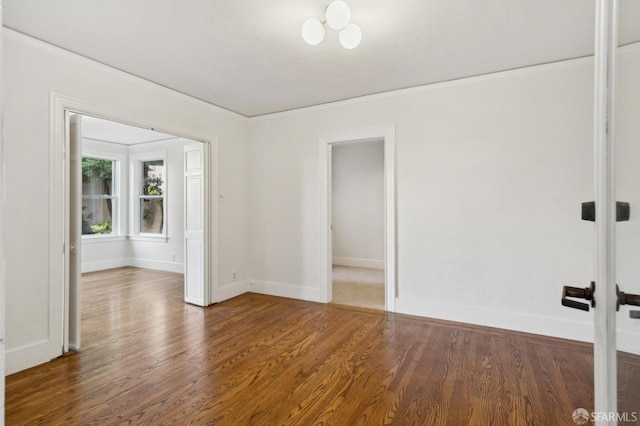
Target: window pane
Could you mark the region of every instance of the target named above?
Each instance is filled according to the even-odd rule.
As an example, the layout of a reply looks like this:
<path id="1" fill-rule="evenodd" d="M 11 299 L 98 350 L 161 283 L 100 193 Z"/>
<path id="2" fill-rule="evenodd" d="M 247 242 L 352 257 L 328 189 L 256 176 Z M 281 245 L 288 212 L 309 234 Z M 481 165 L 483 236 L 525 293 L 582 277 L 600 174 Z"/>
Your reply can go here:
<path id="1" fill-rule="evenodd" d="M 154 196 L 164 195 L 165 190 L 164 185 L 165 172 L 164 171 L 164 160 L 154 160 L 152 161 L 143 161 L 143 195 L 156 195 Z"/>
<path id="2" fill-rule="evenodd" d="M 82 235 L 105 234 L 112 234 L 112 218 L 113 200 L 111 199 L 89 198 L 83 197 L 82 202 Z"/>
<path id="3" fill-rule="evenodd" d="M 140 198 L 140 212 L 141 210 L 140 231 L 142 233 L 153 233 L 162 234 L 164 225 L 163 204 L 163 198 L 154 198 L 150 199 L 144 198 Z"/>
<path id="4" fill-rule="evenodd" d="M 82 195 L 113 195 L 113 168 L 114 161 L 87 157 L 82 158 Z"/>

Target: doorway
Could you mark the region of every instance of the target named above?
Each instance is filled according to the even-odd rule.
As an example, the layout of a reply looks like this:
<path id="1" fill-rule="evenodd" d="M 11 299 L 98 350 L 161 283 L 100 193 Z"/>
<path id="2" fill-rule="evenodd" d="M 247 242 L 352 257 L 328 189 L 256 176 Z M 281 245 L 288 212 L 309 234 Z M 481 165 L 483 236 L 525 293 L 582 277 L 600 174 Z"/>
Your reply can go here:
<path id="1" fill-rule="evenodd" d="M 375 139 L 368 141 L 349 142 L 336 144 L 332 147 L 332 174 L 331 178 L 332 218 L 332 303 L 385 310 L 384 276 L 384 139 Z"/>
<path id="2" fill-rule="evenodd" d="M 184 274 L 184 301 L 204 307 L 205 257 L 203 246 L 204 191 L 203 178 L 204 161 L 202 157 L 205 147 L 203 143 L 197 141 L 79 113 L 69 113 L 69 143 L 70 147 L 69 190 L 69 265 L 68 274 L 69 284 L 65 333 L 65 348 L 78 350 L 81 342 L 81 293 L 83 273 L 123 267 L 139 267 Z"/>
<path id="3" fill-rule="evenodd" d="M 338 263 L 346 263 L 347 268 L 364 268 L 360 270 L 354 269 L 356 280 L 351 280 L 356 294 L 363 294 L 362 290 L 367 290 L 364 286 L 381 279 L 366 273 L 382 269 L 383 287 L 383 297 L 376 307 L 393 312 L 395 308 L 396 288 L 396 241 L 395 218 L 395 172 L 394 129 L 392 125 L 371 128 L 330 134 L 320 136 L 320 162 L 321 224 L 320 257 L 321 297 L 326 302 L 342 302 L 338 294 L 338 301 L 334 296 L 334 259 Z M 358 151 L 377 144 L 380 150 L 377 155 L 382 158 L 382 204 L 380 208 L 382 212 L 381 225 L 382 257 L 379 250 L 377 255 L 365 254 L 369 259 L 355 257 L 351 258 L 341 251 L 345 246 L 334 248 L 334 237 L 339 245 L 341 237 L 335 237 L 336 225 L 347 229 L 350 218 L 341 225 L 334 223 L 333 165 L 334 151 L 338 152 L 337 156 L 341 157 L 341 147 L 346 147 L 345 151 Z M 346 276 L 355 275 L 338 267 L 336 277 L 339 282 L 342 273 L 346 271 Z M 339 194 L 343 198 L 348 198 L 350 194 Z M 338 209 L 349 208 L 348 205 L 338 207 Z M 341 180 L 346 173 L 340 173 Z M 358 272 L 363 272 L 360 279 Z M 367 243 L 358 242 L 360 246 Z M 358 153 L 350 152 L 351 156 Z M 347 171 L 347 176 L 351 173 Z"/>
<path id="4" fill-rule="evenodd" d="M 211 270 L 215 268 L 216 253 L 215 249 L 217 206 L 210 201 L 209 193 L 217 191 L 217 183 L 212 178 L 211 167 L 215 169 L 217 138 L 206 138 L 180 129 L 163 131 L 144 124 L 144 120 L 125 118 L 126 114 L 60 95 L 52 94 L 52 160 L 50 169 L 52 202 L 51 214 L 53 222 L 60 225 L 49 229 L 50 245 L 51 309 L 49 315 L 52 336 L 59 336 L 58 344 L 51 343 L 51 354 L 57 356 L 69 350 L 80 348 L 80 297 L 79 278 L 81 267 L 81 211 L 82 188 L 81 179 L 71 180 L 72 167 L 80 177 L 82 153 L 79 144 L 71 145 L 72 115 L 85 115 L 148 131 L 170 135 L 174 140 L 182 140 L 180 164 L 184 165 L 183 172 L 174 175 L 168 174 L 166 178 L 179 186 L 188 202 L 179 214 L 166 210 L 161 199 L 163 194 L 139 194 L 135 200 L 141 210 L 134 214 L 143 222 L 149 206 L 153 204 L 155 212 L 143 232 L 134 233 L 129 225 L 121 229 L 121 235 L 112 235 L 114 241 L 131 239 L 143 241 L 153 237 L 167 241 L 169 237 L 164 230 L 172 228 L 172 218 L 182 217 L 180 228 L 184 228 L 184 246 L 190 249 L 182 251 L 174 250 L 166 263 L 171 264 L 175 254 L 176 264 L 180 257 L 189 258 L 184 263 L 185 282 L 184 291 L 184 301 L 201 306 L 209 305 L 216 300 L 214 279 Z M 119 215 L 120 226 L 127 221 L 133 224 L 131 208 L 118 212 L 117 201 L 112 198 L 111 214 Z M 141 152 L 131 153 L 123 167 L 131 175 L 133 169 L 132 160 L 139 160 L 141 170 L 145 170 L 145 158 L 134 158 Z M 160 171 L 158 159 L 152 159 L 148 168 L 154 178 Z M 71 207 L 77 212 L 74 227 L 78 241 L 72 242 Z M 115 226 L 104 221 L 92 225 L 100 232 Z M 121 181 L 129 192 L 135 179 L 125 178 Z M 165 197 L 169 200 L 172 196 L 170 187 Z M 63 241 L 61 252 L 56 241 Z M 135 263 L 129 266 L 150 267 Z M 187 233 L 187 217 L 191 219 Z M 131 203 L 131 196 L 127 195 L 126 200 Z M 165 161 L 174 161 L 168 156 Z M 173 196 L 179 195 L 174 189 Z M 105 218 L 104 208 L 101 215 Z"/>

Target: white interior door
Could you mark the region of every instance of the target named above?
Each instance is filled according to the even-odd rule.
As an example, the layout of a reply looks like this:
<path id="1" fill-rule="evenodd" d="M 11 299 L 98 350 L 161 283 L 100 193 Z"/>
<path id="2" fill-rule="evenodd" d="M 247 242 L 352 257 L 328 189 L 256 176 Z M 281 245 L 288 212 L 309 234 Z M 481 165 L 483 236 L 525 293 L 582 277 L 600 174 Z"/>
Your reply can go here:
<path id="1" fill-rule="evenodd" d="M 65 328 L 64 351 L 80 349 L 81 339 L 80 325 L 81 321 L 81 238 L 82 232 L 81 225 L 82 203 L 81 199 L 82 185 L 82 172 L 81 168 L 82 158 L 82 115 L 74 114 L 69 116 L 69 144 L 67 164 L 69 165 L 68 174 L 69 178 L 67 191 L 69 203 L 69 209 L 68 216 L 65 221 L 68 225 L 66 254 L 69 258 L 66 284 L 67 306 L 70 308 L 65 311 Z"/>
<path id="2" fill-rule="evenodd" d="M 614 290 L 620 308 L 615 315 L 616 334 L 615 349 L 611 355 L 616 357 L 617 371 L 617 420 L 620 425 L 631 424 L 640 425 L 640 306 L 640 223 L 638 214 L 640 207 L 640 144 L 640 121 L 638 117 L 640 110 L 640 42 L 619 47 L 613 51 L 615 78 L 614 94 L 615 116 L 614 128 L 615 142 L 616 198 L 620 209 L 629 207 L 616 227 L 616 281 L 618 288 Z M 638 6 L 637 0 L 619 0 L 619 34 L 625 34 L 629 31 L 637 30 L 640 22 L 623 18 L 631 15 Z"/>
<path id="3" fill-rule="evenodd" d="M 206 181 L 204 172 L 206 159 L 205 150 L 205 144 L 200 143 L 184 146 L 184 189 L 185 257 L 185 301 L 200 306 L 208 306 L 208 279 L 205 267 L 205 257 L 207 253 L 207 248 L 205 242 L 205 199 Z"/>

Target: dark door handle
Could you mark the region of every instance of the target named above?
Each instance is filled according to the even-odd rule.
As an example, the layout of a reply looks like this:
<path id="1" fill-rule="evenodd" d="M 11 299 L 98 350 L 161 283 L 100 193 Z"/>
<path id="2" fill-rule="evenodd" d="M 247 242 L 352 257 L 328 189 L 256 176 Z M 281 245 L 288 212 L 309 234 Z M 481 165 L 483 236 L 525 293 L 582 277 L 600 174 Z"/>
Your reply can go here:
<path id="1" fill-rule="evenodd" d="M 629 305 L 640 306 L 640 295 L 630 294 L 625 293 L 620 291 L 618 287 L 616 287 L 617 294 L 618 298 L 617 309 L 621 305 Z M 640 318 L 640 311 L 634 310 L 630 311 L 630 318 Z"/>
<path id="2" fill-rule="evenodd" d="M 591 282 L 590 287 L 582 288 L 567 286 L 563 287 L 561 302 L 563 306 L 586 311 L 590 311 L 590 307 L 595 307 L 594 290 L 595 292 L 595 283 Z M 591 301 L 590 304 L 580 302 L 568 298 L 576 298 Z"/>

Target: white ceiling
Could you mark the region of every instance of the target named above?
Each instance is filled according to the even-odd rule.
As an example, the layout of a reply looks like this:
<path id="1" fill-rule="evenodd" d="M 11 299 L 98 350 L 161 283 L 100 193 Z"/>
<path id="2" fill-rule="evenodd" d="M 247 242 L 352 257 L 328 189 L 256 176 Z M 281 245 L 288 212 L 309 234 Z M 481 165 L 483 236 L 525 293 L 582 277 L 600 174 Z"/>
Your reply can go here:
<path id="1" fill-rule="evenodd" d="M 82 134 L 83 138 L 115 143 L 126 145 L 133 145 L 176 138 L 176 136 L 166 134 L 138 127 L 107 120 L 85 115 L 82 115 Z"/>
<path id="2" fill-rule="evenodd" d="M 8 27 L 119 69 L 249 117 L 404 88 L 589 55 L 593 54 L 594 0 L 347 0 L 352 10 L 352 20 L 363 29 L 363 43 L 355 50 L 345 50 L 338 44 L 336 31 L 328 30 L 325 40 L 318 46 L 306 45 L 299 34 L 302 23 L 310 17 L 322 18 L 324 9 L 330 0 L 117 0 L 103 1 L 71 0 L 4 0 L 4 23 Z M 623 0 L 621 7 L 621 45 L 640 41 L 640 0 Z"/>

